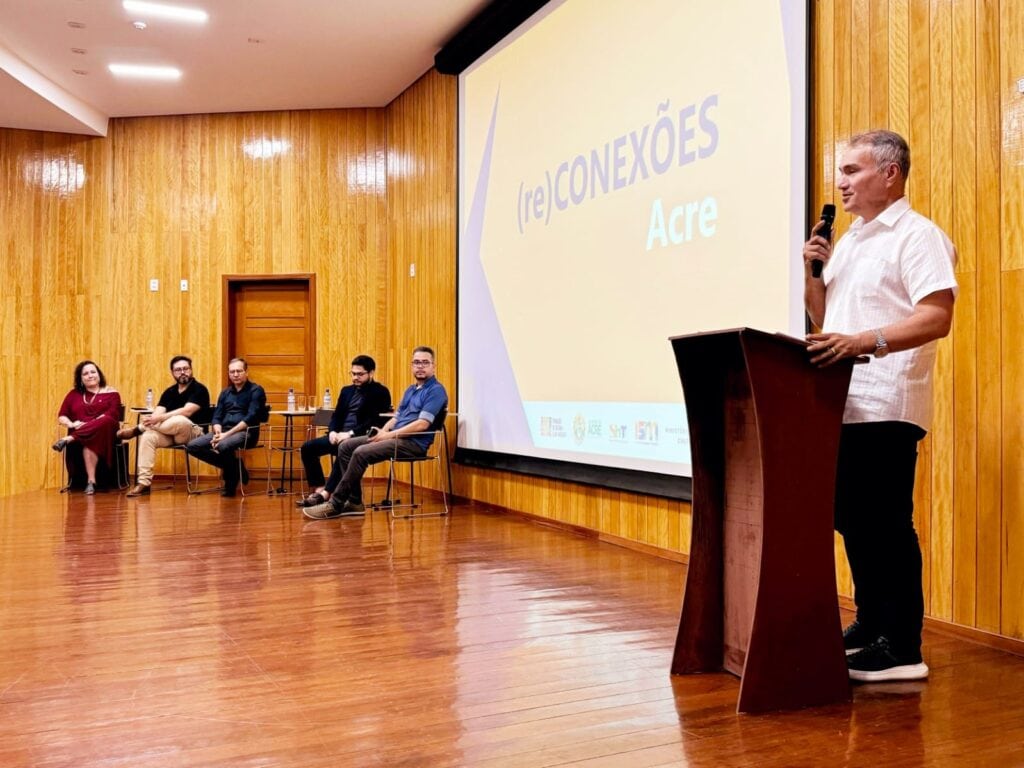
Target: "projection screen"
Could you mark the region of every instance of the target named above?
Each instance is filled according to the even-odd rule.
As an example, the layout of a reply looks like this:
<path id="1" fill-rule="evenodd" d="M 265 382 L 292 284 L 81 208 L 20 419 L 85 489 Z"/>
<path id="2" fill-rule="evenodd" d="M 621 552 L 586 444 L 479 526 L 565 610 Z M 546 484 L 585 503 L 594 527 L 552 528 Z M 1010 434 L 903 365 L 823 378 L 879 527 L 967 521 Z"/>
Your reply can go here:
<path id="1" fill-rule="evenodd" d="M 566 0 L 547 4 L 459 76 L 459 233 L 458 334 L 459 456 L 481 463 L 595 482 L 639 472 L 635 489 L 644 490 L 643 476 L 686 477 L 691 471 L 685 412 L 669 336 L 743 326 L 802 335 L 804 328 L 800 250 L 806 229 L 807 85 L 807 3 L 758 0 Z"/>

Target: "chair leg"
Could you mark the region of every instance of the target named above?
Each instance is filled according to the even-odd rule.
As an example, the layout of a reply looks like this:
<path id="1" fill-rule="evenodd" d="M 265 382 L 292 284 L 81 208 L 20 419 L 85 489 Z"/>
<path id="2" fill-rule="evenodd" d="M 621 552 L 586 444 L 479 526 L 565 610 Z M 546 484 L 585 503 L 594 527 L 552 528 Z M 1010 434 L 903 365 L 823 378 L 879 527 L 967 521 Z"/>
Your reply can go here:
<path id="1" fill-rule="evenodd" d="M 187 450 L 183 450 L 185 457 L 185 466 L 186 486 L 188 495 L 203 495 L 208 493 L 219 492 L 222 486 L 216 485 L 209 488 L 201 488 L 201 476 L 197 475 L 193 478 L 191 471 L 190 459 L 190 455 Z"/>
<path id="2" fill-rule="evenodd" d="M 415 501 L 415 470 L 416 462 L 409 462 L 410 478 L 410 508 L 414 509 L 418 506 Z"/>
<path id="3" fill-rule="evenodd" d="M 119 490 L 126 490 L 130 485 L 128 477 L 128 446 L 121 442 L 117 442 L 115 446 L 114 466 L 115 478 L 116 483 Z"/>
<path id="4" fill-rule="evenodd" d="M 408 462 L 410 469 L 410 505 L 392 505 L 390 509 L 390 519 L 406 519 L 424 517 L 447 516 L 450 512 L 447 494 L 444 487 L 443 477 L 440 486 L 443 508 L 443 512 L 413 512 L 423 506 L 415 501 L 415 466 L 417 462 Z M 402 514 L 396 513 L 396 508 L 410 510 L 410 512 Z M 435 457 L 438 462 L 441 460 Z"/>
<path id="5" fill-rule="evenodd" d="M 242 471 L 244 466 L 244 459 L 246 450 L 241 448 L 236 451 L 236 453 L 238 464 L 238 487 L 240 494 L 243 499 L 247 496 L 246 491 L 246 487 L 247 483 L 243 481 L 243 475 Z"/>

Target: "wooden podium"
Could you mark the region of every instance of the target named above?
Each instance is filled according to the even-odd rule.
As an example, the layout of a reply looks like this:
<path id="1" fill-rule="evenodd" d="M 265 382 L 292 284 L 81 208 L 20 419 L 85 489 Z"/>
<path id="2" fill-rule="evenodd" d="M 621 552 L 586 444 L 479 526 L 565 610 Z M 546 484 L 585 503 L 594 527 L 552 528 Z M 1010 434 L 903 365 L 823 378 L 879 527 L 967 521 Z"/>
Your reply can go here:
<path id="1" fill-rule="evenodd" d="M 821 370 L 810 364 L 804 342 L 747 328 L 671 338 L 685 395 L 692 453 L 693 477 L 692 541 L 680 622 L 671 670 L 675 674 L 728 671 L 741 677 L 738 711 L 752 713 L 827 704 L 851 699 L 838 607 L 833 546 L 833 512 L 836 464 L 842 417 L 853 364 L 850 358 Z"/>

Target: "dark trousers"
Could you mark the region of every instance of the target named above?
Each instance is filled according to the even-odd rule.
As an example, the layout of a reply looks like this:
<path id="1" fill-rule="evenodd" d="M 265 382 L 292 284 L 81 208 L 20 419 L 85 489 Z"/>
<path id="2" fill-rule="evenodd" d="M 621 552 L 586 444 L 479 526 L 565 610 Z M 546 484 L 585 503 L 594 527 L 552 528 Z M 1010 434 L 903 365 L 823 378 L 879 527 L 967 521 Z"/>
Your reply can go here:
<path id="1" fill-rule="evenodd" d="M 903 422 L 845 424 L 842 429 L 837 470 L 835 528 L 842 535 L 854 582 L 858 621 L 871 631 L 886 637 L 896 653 L 913 655 L 920 651 L 924 606 L 922 584 L 922 556 L 913 521 L 913 494 L 918 443 L 926 433 L 914 424 Z"/>
<path id="2" fill-rule="evenodd" d="M 348 438 L 339 445 L 338 456 L 325 488 L 333 497 L 342 502 L 346 501 L 361 502 L 361 479 L 370 465 L 381 462 L 393 457 L 403 458 L 423 456 L 427 451 L 411 439 L 401 438 L 371 443 L 366 436 Z"/>
<path id="3" fill-rule="evenodd" d="M 320 459 L 326 455 L 336 454 L 337 446 L 331 445 L 328 434 L 305 441 L 300 449 L 301 459 L 303 464 L 308 485 L 312 488 L 317 488 L 325 485 L 325 479 Z"/>
<path id="4" fill-rule="evenodd" d="M 240 465 L 235 453 L 244 443 L 247 448 L 257 443 L 259 439 L 259 429 L 245 431 L 237 432 L 221 440 L 216 451 L 211 446 L 213 432 L 205 434 L 190 441 L 186 446 L 187 452 L 198 459 L 215 466 L 221 469 L 225 489 L 231 491 L 236 490 L 239 480 Z"/>

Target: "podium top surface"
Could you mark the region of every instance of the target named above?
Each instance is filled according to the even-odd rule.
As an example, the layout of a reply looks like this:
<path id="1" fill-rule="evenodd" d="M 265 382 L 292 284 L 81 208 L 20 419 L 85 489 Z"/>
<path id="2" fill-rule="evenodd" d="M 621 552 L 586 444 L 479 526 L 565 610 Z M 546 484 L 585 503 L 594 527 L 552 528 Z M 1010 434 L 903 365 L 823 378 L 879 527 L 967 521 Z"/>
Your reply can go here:
<path id="1" fill-rule="evenodd" d="M 738 328 L 724 329 L 709 331 L 703 331 L 690 334 L 685 334 L 669 337 L 669 341 L 703 338 L 714 336 L 719 336 L 723 337 L 737 335 L 757 336 L 774 339 L 805 348 L 809 343 L 804 339 L 791 336 L 781 332 L 770 332 L 748 327 L 740 327 Z"/>

